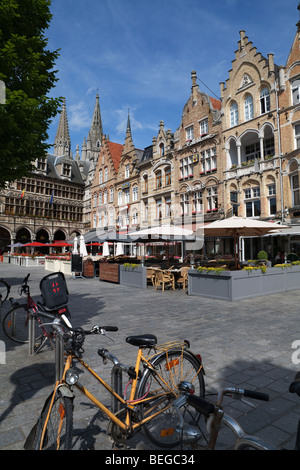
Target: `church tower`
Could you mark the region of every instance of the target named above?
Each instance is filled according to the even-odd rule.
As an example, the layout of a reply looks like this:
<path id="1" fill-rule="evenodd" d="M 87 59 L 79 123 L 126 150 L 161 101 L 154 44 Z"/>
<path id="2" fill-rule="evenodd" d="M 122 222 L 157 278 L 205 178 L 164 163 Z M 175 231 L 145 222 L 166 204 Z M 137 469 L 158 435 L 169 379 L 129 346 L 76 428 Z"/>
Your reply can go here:
<path id="1" fill-rule="evenodd" d="M 103 135 L 103 131 L 99 99 L 99 94 L 97 93 L 91 127 L 88 136 L 84 141 L 82 148 L 82 160 L 86 160 L 90 162 L 96 163 L 100 149 Z"/>
<path id="2" fill-rule="evenodd" d="M 71 142 L 70 138 L 66 106 L 66 101 L 64 97 L 57 131 L 54 143 L 54 156 L 65 156 L 72 159 L 71 146 Z"/>

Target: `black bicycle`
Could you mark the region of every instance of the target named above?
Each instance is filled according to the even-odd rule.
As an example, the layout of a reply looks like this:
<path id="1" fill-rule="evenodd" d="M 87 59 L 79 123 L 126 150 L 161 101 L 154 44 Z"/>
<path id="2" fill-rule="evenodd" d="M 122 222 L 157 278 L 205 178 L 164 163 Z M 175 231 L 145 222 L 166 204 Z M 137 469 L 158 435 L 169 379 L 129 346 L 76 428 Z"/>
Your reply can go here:
<path id="1" fill-rule="evenodd" d="M 34 317 L 34 342 L 33 349 L 35 354 L 40 351 L 43 346 L 48 342 L 54 350 L 55 334 L 52 328 L 48 328 L 41 325 L 46 322 L 43 314 L 50 310 L 46 306 L 39 302 L 35 302 L 30 293 L 30 289 L 28 282 L 30 275 L 28 273 L 18 290 L 21 297 L 24 293 L 26 296 L 26 302 L 20 302 L 10 299 L 12 306 L 10 310 L 4 315 L 2 322 L 3 331 L 8 338 L 17 343 L 25 344 L 29 342 L 29 325 L 30 317 Z M 63 305 L 59 308 L 51 309 L 58 315 L 65 315 L 66 319 L 70 317 L 68 309 L 66 305 Z M 41 281 L 41 285 L 44 280 L 48 280 L 49 276 L 47 276 Z M 54 273 L 57 275 L 61 275 L 61 273 Z"/>
<path id="2" fill-rule="evenodd" d="M 0 307 L 7 299 L 9 295 L 11 287 L 10 286 L 2 277 L 0 280 Z"/>

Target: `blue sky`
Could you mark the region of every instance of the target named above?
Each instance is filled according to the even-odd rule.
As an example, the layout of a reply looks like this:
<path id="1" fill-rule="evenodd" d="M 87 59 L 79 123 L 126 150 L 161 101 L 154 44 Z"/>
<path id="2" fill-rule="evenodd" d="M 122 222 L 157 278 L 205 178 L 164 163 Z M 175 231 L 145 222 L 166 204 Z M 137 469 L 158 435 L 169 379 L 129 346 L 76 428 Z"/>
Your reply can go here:
<path id="1" fill-rule="evenodd" d="M 91 124 L 97 91 L 99 92 L 103 131 L 114 142 L 124 144 L 128 109 L 130 113 L 133 140 L 135 147 L 142 149 L 152 144 L 152 138 L 157 135 L 160 121 L 164 120 L 165 128 L 175 132 L 180 123 L 183 108 L 191 92 L 191 71 L 196 70 L 200 89 L 215 97 L 220 95 L 219 83 L 227 79 L 239 38 L 239 31 L 243 29 L 255 48 L 265 56 L 270 52 L 274 52 L 274 60 L 277 65 L 285 65 L 296 31 L 296 24 L 299 19 L 297 7 L 300 0 L 75 0 L 52 0 L 51 11 L 53 15 L 50 27 L 45 33 L 50 50 L 62 49 L 56 65 L 59 80 L 51 95 L 65 96 L 73 154 L 78 143 L 81 152 L 83 138 L 87 136 Z M 54 142 L 59 116 L 49 127 L 49 144 Z"/>

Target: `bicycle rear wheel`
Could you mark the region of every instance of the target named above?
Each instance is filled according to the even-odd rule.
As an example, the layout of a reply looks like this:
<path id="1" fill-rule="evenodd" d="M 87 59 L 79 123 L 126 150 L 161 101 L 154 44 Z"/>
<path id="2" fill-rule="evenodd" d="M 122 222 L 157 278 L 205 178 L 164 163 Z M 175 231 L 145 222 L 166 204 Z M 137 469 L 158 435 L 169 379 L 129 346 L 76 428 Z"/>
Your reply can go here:
<path id="1" fill-rule="evenodd" d="M 186 381 L 191 383 L 195 390 L 195 394 L 203 397 L 205 393 L 205 386 L 203 372 L 201 364 L 195 356 L 188 351 L 179 349 L 181 350 L 171 350 L 156 356 L 151 362 L 156 372 L 154 372 L 149 368 L 142 378 L 138 393 L 139 399 L 145 398 L 150 401 L 141 403 L 141 414 L 143 420 L 159 411 L 159 414 L 144 425 L 146 433 L 152 442 L 159 447 L 169 448 L 178 446 L 181 442 L 180 438 L 177 434 L 175 429 L 178 422 L 178 415 L 175 409 L 171 406 L 173 401 L 179 396 L 178 384 L 182 381 Z M 190 409 L 188 419 L 197 421 L 200 414 L 193 409 Z"/>
<path id="2" fill-rule="evenodd" d="M 28 343 L 28 313 L 26 304 L 20 305 L 14 307 L 9 311 L 5 315 L 2 322 L 3 330 L 7 337 L 14 341 L 18 343 Z"/>
<path id="3" fill-rule="evenodd" d="M 3 330 L 7 337 L 13 341 L 19 343 L 28 343 L 29 338 L 28 337 L 29 316 L 26 304 L 18 304 L 5 314 L 2 322 Z M 35 322 L 35 341 L 34 348 L 36 353 L 42 348 L 46 341 L 50 342 L 52 349 L 54 349 L 54 344 L 55 340 L 54 335 L 52 330 L 48 332 L 45 327 L 41 330 L 38 323 L 43 322 L 43 318 L 40 316 L 39 320 Z"/>
<path id="4" fill-rule="evenodd" d="M 10 290 L 10 286 L 4 280 L 0 280 L 0 303 L 5 301 L 8 297 Z"/>
<path id="5" fill-rule="evenodd" d="M 59 390 L 56 392 L 53 400 L 48 400 L 48 402 L 44 408 L 41 417 L 35 445 L 36 450 L 72 450 L 73 419 L 73 399 L 62 395 Z"/>

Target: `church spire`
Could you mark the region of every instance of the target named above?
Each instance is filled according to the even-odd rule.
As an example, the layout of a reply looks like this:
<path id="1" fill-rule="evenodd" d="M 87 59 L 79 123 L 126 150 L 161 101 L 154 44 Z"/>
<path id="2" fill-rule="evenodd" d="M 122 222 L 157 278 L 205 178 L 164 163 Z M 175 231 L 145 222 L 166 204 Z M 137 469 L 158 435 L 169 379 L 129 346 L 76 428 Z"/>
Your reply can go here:
<path id="1" fill-rule="evenodd" d="M 92 146 L 96 144 L 98 141 L 102 142 L 103 131 L 102 124 L 99 99 L 99 94 L 97 93 L 96 97 L 96 101 L 95 105 L 94 110 L 91 127 L 89 132 L 89 136 L 92 141 Z"/>
<path id="2" fill-rule="evenodd" d="M 64 97 L 57 131 L 54 143 L 54 155 L 59 156 L 64 156 L 72 157 L 71 152 L 71 142 L 69 133 L 68 118 L 67 119 L 66 101 Z"/>

